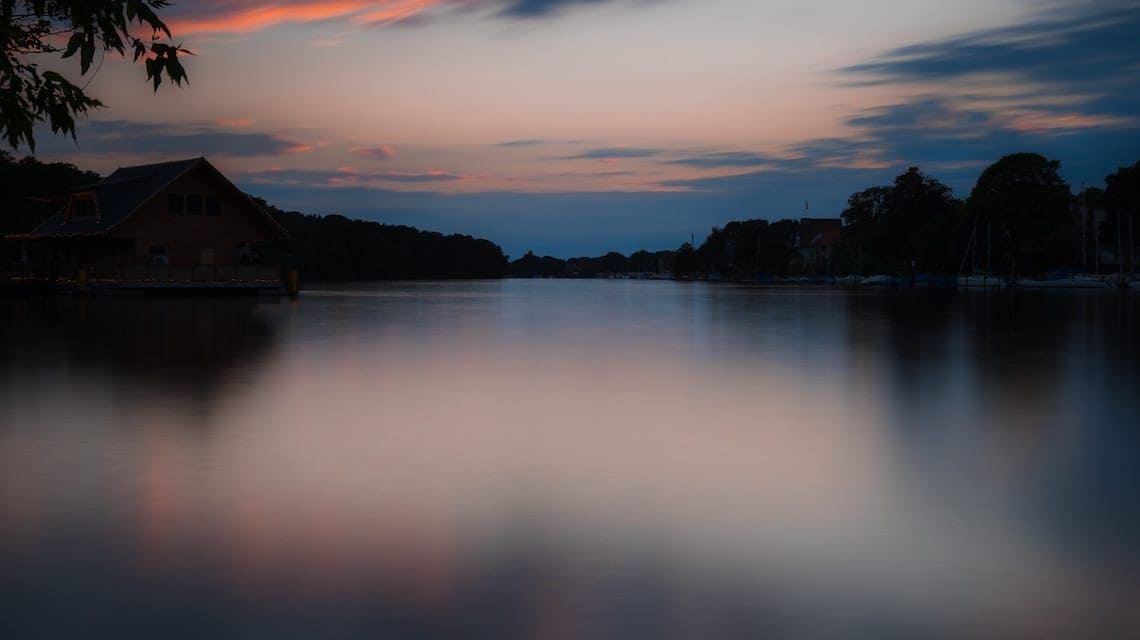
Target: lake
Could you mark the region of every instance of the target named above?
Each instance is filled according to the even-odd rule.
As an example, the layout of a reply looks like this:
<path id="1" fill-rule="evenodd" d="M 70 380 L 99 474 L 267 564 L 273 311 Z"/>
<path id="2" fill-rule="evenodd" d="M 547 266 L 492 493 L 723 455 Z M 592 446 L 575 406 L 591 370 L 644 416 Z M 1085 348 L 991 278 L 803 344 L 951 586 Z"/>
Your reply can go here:
<path id="1" fill-rule="evenodd" d="M 297 300 L 0 299 L 0 636 L 7 638 L 143 637 L 176 638 L 903 638 L 1136 637 L 1140 626 L 1140 294 L 1114 291 L 903 293 L 756 287 L 663 281 L 507 280 L 313 286 Z"/>

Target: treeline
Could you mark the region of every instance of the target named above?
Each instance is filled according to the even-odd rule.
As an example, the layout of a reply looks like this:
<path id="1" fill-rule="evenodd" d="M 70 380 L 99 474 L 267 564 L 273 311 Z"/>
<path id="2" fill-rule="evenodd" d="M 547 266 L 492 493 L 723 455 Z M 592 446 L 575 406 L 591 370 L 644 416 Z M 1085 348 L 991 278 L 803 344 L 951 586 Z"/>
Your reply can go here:
<path id="1" fill-rule="evenodd" d="M 947 185 L 913 167 L 897 177 L 891 185 L 872 187 L 851 195 L 842 214 L 843 240 L 831 262 L 839 269 L 854 273 L 925 273 L 952 274 L 981 270 L 1012 275 L 1042 275 L 1053 268 L 1089 272 L 1106 269 L 1127 270 L 1134 261 L 1135 227 L 1132 220 L 1140 210 L 1137 185 L 1140 180 L 1140 161 L 1106 176 L 1104 189 L 1094 187 L 1075 194 L 1059 174 L 1060 162 L 1034 153 L 1009 154 L 983 170 L 966 200 L 956 199 Z"/>
<path id="2" fill-rule="evenodd" d="M 1130 271 L 1136 263 L 1135 248 L 1140 235 L 1135 219 L 1140 213 L 1140 161 L 1106 176 L 1104 187 L 1090 187 L 1075 195 L 1059 174 L 1060 163 L 1031 152 L 1007 155 L 984 170 L 965 201 L 956 197 L 948 186 L 916 167 L 909 168 L 888 185 L 874 186 L 852 194 L 840 216 L 837 237 L 818 242 L 819 222 L 744 220 L 713 228 L 699 248 L 684 242 L 677 250 L 654 253 L 640 252 L 627 257 L 615 252 L 598 258 L 566 260 L 529 254 L 510 264 L 511 276 L 585 276 L 609 273 L 668 273 L 675 277 L 711 277 L 744 280 L 767 276 L 906 274 L 923 273 L 950 275 L 977 270 L 1007 275 L 1043 275 L 1054 269 L 1089 272 Z M 639 257 L 656 256 L 649 269 Z"/>
<path id="3" fill-rule="evenodd" d="M 642 249 L 629 256 L 616 252 L 610 252 L 602 256 L 564 259 L 548 256 L 538 256 L 529 250 L 524 256 L 509 263 L 508 274 L 513 277 L 596 277 L 611 274 L 624 274 L 635 273 L 649 275 L 672 274 L 676 251 L 663 251 L 651 252 Z"/>
<path id="4" fill-rule="evenodd" d="M 281 210 L 260 199 L 254 199 L 289 231 L 292 240 L 262 248 L 262 256 L 269 260 L 287 262 L 298 268 L 302 278 L 309 280 L 353 280 L 451 278 L 501 278 L 507 272 L 507 259 L 499 246 L 487 240 L 459 234 L 447 235 L 406 226 L 351 219 L 340 215 L 321 216 Z"/>
<path id="5" fill-rule="evenodd" d="M 30 156 L 18 159 L 6 151 L 0 150 L 0 267 L 16 261 L 19 247 L 17 242 L 3 240 L 9 234 L 26 233 L 59 209 L 60 202 L 52 196 L 73 188 L 97 182 L 101 177 L 95 172 L 85 171 L 69 163 L 43 163 Z"/>
<path id="6" fill-rule="evenodd" d="M 257 202 L 290 232 L 290 240 L 262 245 L 258 250 L 265 261 L 287 263 L 298 267 L 302 278 L 308 280 L 351 280 L 441 278 L 492 278 L 506 275 L 507 259 L 498 246 L 490 241 L 463 235 L 448 235 L 402 226 L 350 219 L 340 215 L 319 216 L 281 210 L 265 201 L 255 198 Z M 8 153 L 0 150 L 0 265 L 10 264 L 18 258 L 19 243 L 2 239 L 9 234 L 26 233 L 58 210 L 62 203 L 58 195 L 76 187 L 95 183 L 102 178 L 99 174 L 64 163 L 43 163 L 31 156 L 18 160 Z"/>
<path id="7" fill-rule="evenodd" d="M 511 277 L 594 277 L 614 275 L 664 276 L 680 278 L 705 277 L 712 275 L 735 278 L 749 278 L 756 273 L 784 276 L 803 270 L 797 259 L 796 240 L 799 222 L 795 220 L 768 221 L 764 220 L 732 221 L 722 228 L 714 228 L 703 244 L 697 249 L 687 242 L 674 250 L 650 251 L 640 250 L 628 256 L 618 252 L 610 252 L 602 256 L 562 259 L 549 256 L 538 256 L 529 251 L 522 257 L 511 262 L 508 272 Z"/>

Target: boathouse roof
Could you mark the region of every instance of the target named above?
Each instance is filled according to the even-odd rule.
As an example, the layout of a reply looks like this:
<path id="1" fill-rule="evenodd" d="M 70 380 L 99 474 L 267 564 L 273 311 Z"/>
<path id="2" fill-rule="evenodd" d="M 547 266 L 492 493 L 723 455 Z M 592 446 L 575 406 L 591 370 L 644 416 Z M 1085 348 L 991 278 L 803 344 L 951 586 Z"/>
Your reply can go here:
<path id="1" fill-rule="evenodd" d="M 204 169 L 225 189 L 231 190 L 241 202 L 247 202 L 250 210 L 263 218 L 283 237 L 288 236 L 283 227 L 203 157 L 120 168 L 99 182 L 70 190 L 71 199 L 90 197 L 94 200 L 94 215 L 75 216 L 69 214 L 70 203 L 36 227 L 26 238 L 105 235 L 148 204 L 166 188 L 193 170 Z"/>

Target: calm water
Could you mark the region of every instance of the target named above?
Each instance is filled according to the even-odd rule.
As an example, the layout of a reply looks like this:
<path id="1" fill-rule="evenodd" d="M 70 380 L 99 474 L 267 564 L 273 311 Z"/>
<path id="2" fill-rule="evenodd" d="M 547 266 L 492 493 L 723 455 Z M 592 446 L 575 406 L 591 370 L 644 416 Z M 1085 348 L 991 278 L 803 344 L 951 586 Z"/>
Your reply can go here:
<path id="1" fill-rule="evenodd" d="M 534 281 L 362 285 L 307 292 L 299 301 L 0 300 L 0 637 L 421 638 L 882 638 L 1137 637 L 1140 627 L 1140 295 L 1111 292 L 925 295 L 765 289 L 672 282 Z"/>

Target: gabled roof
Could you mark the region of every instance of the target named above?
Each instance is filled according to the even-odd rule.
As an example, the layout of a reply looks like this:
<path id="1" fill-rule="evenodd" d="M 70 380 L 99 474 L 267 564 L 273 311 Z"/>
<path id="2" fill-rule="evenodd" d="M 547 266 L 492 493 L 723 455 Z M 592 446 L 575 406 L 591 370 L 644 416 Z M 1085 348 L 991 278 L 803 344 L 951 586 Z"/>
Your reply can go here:
<path id="1" fill-rule="evenodd" d="M 840 242 L 842 231 L 842 221 L 837 218 L 801 218 L 798 229 L 798 244 L 800 248 L 833 246 Z"/>
<path id="2" fill-rule="evenodd" d="M 97 216 L 69 220 L 66 206 L 35 228 L 27 237 L 47 237 L 104 235 L 122 223 L 158 195 L 161 191 L 184 175 L 200 167 L 211 173 L 242 202 L 248 202 L 250 208 L 258 213 L 282 237 L 287 237 L 287 232 L 270 215 L 255 204 L 220 172 L 202 157 L 191 159 L 120 168 L 104 179 L 92 185 L 71 190 L 71 194 L 90 193 L 96 201 Z"/>

